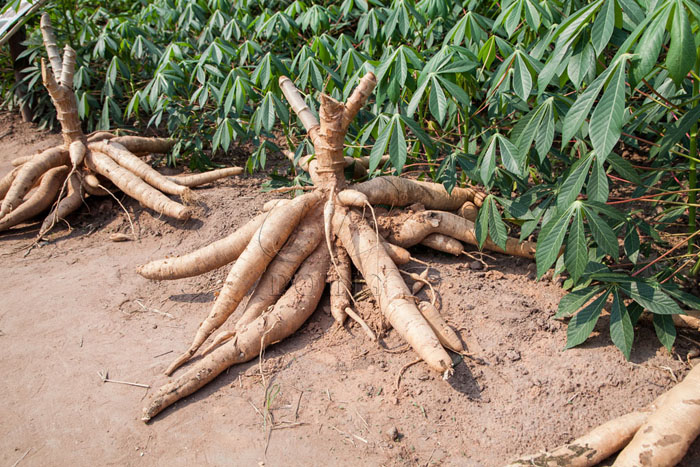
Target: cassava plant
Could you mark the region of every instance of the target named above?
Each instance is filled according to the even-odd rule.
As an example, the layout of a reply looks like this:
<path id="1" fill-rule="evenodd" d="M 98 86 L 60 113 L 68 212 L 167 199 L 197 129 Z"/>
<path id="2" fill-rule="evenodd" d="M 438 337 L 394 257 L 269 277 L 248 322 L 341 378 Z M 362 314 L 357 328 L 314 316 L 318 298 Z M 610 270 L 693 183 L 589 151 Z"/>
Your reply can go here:
<path id="1" fill-rule="evenodd" d="M 345 104 L 321 93 L 320 124 L 290 80 L 282 76 L 280 86 L 313 143 L 316 156 L 303 162 L 314 184 L 314 190 L 290 200 L 273 200 L 264 212 L 227 237 L 185 256 L 154 261 L 140 268 L 140 274 L 151 279 L 175 279 L 199 274 L 235 261 L 208 317 L 201 323 L 189 348 L 165 369 L 168 376 L 192 359 L 205 342 L 230 319 L 247 293 L 253 291 L 246 305 L 238 314 L 235 325 L 217 335 L 185 373 L 162 386 L 150 399 L 141 416 L 146 423 L 164 409 L 201 388 L 231 366 L 257 358 L 266 347 L 293 334 L 315 311 L 328 280 L 331 284 L 331 313 L 339 325 L 350 315 L 367 328 L 351 307 L 351 263 L 360 272 L 386 320 L 430 368 L 450 378 L 453 363 L 446 349 L 459 353 L 467 352 L 457 333 L 441 317 L 433 302 L 420 302 L 404 281 L 398 267 L 412 258 L 404 249 L 421 242 L 434 246 L 452 242 L 478 244 L 475 226 L 471 221 L 449 211 L 466 213 L 483 206 L 484 194 L 472 188 L 455 188 L 449 194 L 442 185 L 388 176 L 348 186 L 344 172 L 346 165 L 343 153 L 346 130 L 376 85 L 376 77 L 370 72 L 363 77 Z M 691 371 L 683 382 L 657 399 L 650 407 L 606 423 L 589 434 L 553 452 L 522 458 L 511 465 L 563 465 L 592 466 L 624 447 L 615 466 L 633 466 L 648 458 L 656 465 L 676 465 L 700 432 L 700 369 Z M 507 238 L 505 250 L 487 239 L 485 247 L 507 254 L 533 258 L 534 244 Z M 410 208 L 375 214 L 373 205 Z"/>
<path id="2" fill-rule="evenodd" d="M 109 132 L 97 132 L 87 137 L 82 131 L 73 84 L 75 68 L 75 53 L 70 46 L 66 46 L 62 57 L 56 44 L 49 16 L 45 13 L 40 21 L 43 38 L 50 65 L 41 59 L 43 83 L 54 104 L 63 135 L 63 144 L 43 151 L 35 155 L 20 157 L 13 162 L 17 167 L 0 180 L 0 232 L 28 220 L 53 206 L 40 229 L 39 238 L 49 232 L 57 222 L 81 207 L 85 195 L 108 195 L 113 185 L 145 206 L 161 214 L 181 220 L 188 220 L 192 214 L 192 208 L 167 198 L 166 194 L 178 196 L 188 205 L 194 197 L 189 187 L 209 182 L 218 177 L 241 173 L 243 169 L 233 168 L 188 177 L 164 177 L 136 155 L 151 153 L 167 153 L 175 143 L 173 139 L 117 136 Z"/>
<path id="3" fill-rule="evenodd" d="M 315 150 L 315 158 L 306 165 L 315 187 L 312 191 L 290 200 L 282 200 L 229 236 L 190 254 L 151 262 L 140 268 L 140 274 L 151 279 L 175 279 L 199 274 L 235 261 L 210 313 L 200 326 L 191 346 L 166 369 L 167 376 L 190 360 L 215 331 L 225 324 L 251 289 L 253 293 L 234 326 L 218 335 L 204 353 L 183 375 L 164 385 L 150 400 L 142 419 L 147 421 L 174 402 L 196 391 L 231 366 L 257 357 L 263 348 L 294 333 L 316 309 L 328 279 L 331 283 L 331 310 L 336 321 L 341 324 L 348 314 L 357 317 L 350 304 L 351 262 L 364 278 L 384 317 L 430 367 L 449 378 L 453 362 L 444 347 L 459 352 L 465 351 L 461 341 L 432 307 L 421 306 L 406 285 L 398 267 L 411 258 L 404 249 L 433 237 L 449 237 L 454 242 L 477 243 L 473 222 L 453 213 L 465 205 L 481 205 L 484 194 L 472 188 L 455 188 L 449 194 L 442 185 L 394 177 L 382 177 L 348 187 L 343 150 L 347 129 L 376 86 L 376 75 L 367 72 L 344 104 L 321 93 L 320 122 L 310 110 L 292 82 L 286 77 L 280 78 L 280 86 L 288 102 L 303 124 Z M 533 244 L 509 239 L 504 250 L 489 241 L 486 247 L 508 254 L 533 257 Z M 373 206 L 378 204 L 399 207 L 414 205 L 410 210 L 375 214 Z M 285 291 L 280 286 L 280 281 L 289 286 Z"/>

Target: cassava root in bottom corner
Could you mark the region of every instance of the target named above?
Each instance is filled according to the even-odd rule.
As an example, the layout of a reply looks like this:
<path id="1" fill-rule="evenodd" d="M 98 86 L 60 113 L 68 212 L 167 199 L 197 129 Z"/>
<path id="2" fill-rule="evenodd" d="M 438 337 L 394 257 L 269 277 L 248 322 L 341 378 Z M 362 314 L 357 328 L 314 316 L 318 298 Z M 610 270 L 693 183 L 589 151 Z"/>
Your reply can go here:
<path id="1" fill-rule="evenodd" d="M 188 220 L 193 212 L 191 207 L 185 205 L 191 202 L 192 195 L 189 187 L 243 171 L 238 168 L 226 169 L 205 177 L 196 175 L 173 180 L 160 174 L 139 158 L 136 154 L 166 153 L 174 146 L 175 140 L 164 138 L 149 138 L 134 136 L 116 136 L 109 132 L 98 132 L 88 137 L 82 131 L 73 84 L 76 63 L 74 50 L 68 44 L 61 55 L 56 44 L 48 13 L 41 16 L 41 30 L 50 65 L 42 59 L 41 68 L 43 83 L 53 102 L 63 134 L 63 144 L 34 155 L 16 158 L 12 163 L 18 166 L 0 181 L 0 230 L 4 230 L 39 214 L 52 205 L 56 206 L 43 223 L 38 234 L 40 238 L 45 235 L 63 218 L 80 207 L 85 196 L 109 195 L 110 191 L 100 184 L 94 176 L 98 174 L 109 180 L 127 194 L 158 213 L 182 220 Z M 55 169 L 65 167 L 71 171 L 63 173 L 57 189 L 45 184 L 30 197 L 25 197 L 39 179 L 50 178 L 55 181 L 58 176 Z M 184 204 L 172 200 L 163 193 L 180 196 Z"/>
<path id="2" fill-rule="evenodd" d="M 407 286 L 397 265 L 412 261 L 410 254 L 392 235 L 385 241 L 371 204 L 383 204 L 396 207 L 420 204 L 430 209 L 457 210 L 468 201 L 480 206 L 485 194 L 473 187 L 457 187 L 449 194 L 441 184 L 386 177 L 348 186 L 344 174 L 343 144 L 348 127 L 375 87 L 376 79 L 372 73 L 367 73 L 344 104 L 322 93 L 318 120 L 289 78 L 280 78 L 280 86 L 292 108 L 304 126 L 315 150 L 315 158 L 305 165 L 314 183 L 313 191 L 290 200 L 275 200 L 261 207 L 264 212 L 227 237 L 188 255 L 150 262 L 140 269 L 142 276 L 160 280 L 191 276 L 235 260 L 220 294 L 208 316 L 201 324 L 192 343 L 165 371 L 169 375 L 181 365 L 188 365 L 183 374 L 161 388 L 144 409 L 144 420 L 149 420 L 165 407 L 197 390 L 230 366 L 256 357 L 261 348 L 291 335 L 312 313 L 327 282 L 331 282 L 333 316 L 339 322 L 345 321 L 345 313 L 351 312 L 351 267 L 359 271 L 385 319 L 429 366 L 447 378 L 452 374 L 452 360 L 445 347 L 463 351 L 461 340 L 438 315 L 425 310 L 428 320 L 418 308 L 419 302 Z M 461 252 L 460 234 L 453 229 L 446 232 L 425 231 L 413 236 L 411 245 L 418 244 L 431 234 L 439 234 L 428 239 L 427 244 L 450 244 Z M 202 353 L 205 357 L 188 364 L 213 332 L 234 316 L 238 316 L 238 324 L 217 335 Z M 300 266 L 287 290 L 275 290 L 273 278 L 278 275 L 278 287 L 283 288 L 300 262 Z M 238 304 L 250 292 L 251 296 L 247 310 Z M 463 224 L 448 221 L 447 225 L 465 228 Z M 316 250 L 307 258 L 308 250 L 315 244 Z M 353 317 L 368 332 L 360 317 Z M 444 213 L 468 222 L 455 214 Z M 366 334 L 373 340 L 374 335 L 371 331 Z"/>
<path id="3" fill-rule="evenodd" d="M 592 467 L 621 450 L 613 465 L 617 467 L 634 467 L 641 466 L 668 467 L 676 465 L 685 455 L 690 445 L 700 435 L 700 366 L 696 366 L 686 376 L 684 380 L 660 396 L 649 406 L 604 423 L 587 434 L 566 445 L 548 452 L 522 457 L 510 463 L 507 467 L 530 466 L 554 467 L 563 465 L 575 467 Z"/>

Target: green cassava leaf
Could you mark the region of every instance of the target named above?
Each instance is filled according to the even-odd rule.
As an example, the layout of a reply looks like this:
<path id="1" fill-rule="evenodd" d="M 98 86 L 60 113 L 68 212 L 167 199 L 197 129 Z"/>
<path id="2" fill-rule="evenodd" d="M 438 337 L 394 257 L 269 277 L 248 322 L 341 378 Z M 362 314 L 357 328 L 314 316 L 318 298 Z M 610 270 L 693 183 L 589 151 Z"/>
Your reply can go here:
<path id="1" fill-rule="evenodd" d="M 688 15 L 684 7 L 682 0 L 676 0 L 674 7 L 672 24 L 670 28 L 671 35 L 671 39 L 666 59 L 666 65 L 671 77 L 677 85 L 680 85 L 695 63 L 697 56 L 697 48 L 695 42 L 695 37 L 692 32 Z"/>
<path id="2" fill-rule="evenodd" d="M 566 267 L 574 282 L 577 282 L 583 273 L 588 262 L 588 250 L 584 231 L 583 218 L 581 208 L 574 209 L 573 221 L 570 228 L 564 258 Z"/>
<path id="3" fill-rule="evenodd" d="M 592 302 L 576 314 L 569 322 L 567 330 L 567 337 L 566 348 L 568 349 L 579 345 L 587 340 L 594 328 L 600 316 L 604 306 L 610 293 L 608 288 Z"/>
<path id="4" fill-rule="evenodd" d="M 592 114 L 589 129 L 589 135 L 593 146 L 601 162 L 605 160 L 617 142 L 621 134 L 624 116 L 625 100 L 625 69 L 624 64 L 621 64 L 614 75 L 613 75 L 609 84 Z"/>
<path id="5" fill-rule="evenodd" d="M 634 328 L 630 316 L 624 303 L 617 289 L 613 290 L 613 302 L 611 307 L 610 324 L 610 334 L 613 342 L 622 352 L 626 360 L 629 360 L 634 338 Z"/>

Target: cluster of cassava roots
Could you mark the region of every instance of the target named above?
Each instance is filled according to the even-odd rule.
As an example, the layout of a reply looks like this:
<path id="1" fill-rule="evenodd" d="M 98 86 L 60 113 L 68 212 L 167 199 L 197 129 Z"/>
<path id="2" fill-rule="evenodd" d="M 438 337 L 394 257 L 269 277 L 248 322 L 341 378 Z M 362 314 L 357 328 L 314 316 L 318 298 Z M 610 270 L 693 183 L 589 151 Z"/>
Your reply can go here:
<path id="1" fill-rule="evenodd" d="M 367 73 L 344 104 L 322 93 L 318 122 L 291 81 L 286 76 L 279 80 L 283 93 L 304 126 L 316 153 L 301 159 L 299 166 L 310 174 L 314 190 L 293 199 L 272 200 L 263 207 L 263 212 L 232 234 L 194 252 L 182 256 L 153 261 L 140 268 L 139 273 L 148 279 L 167 280 L 194 276 L 234 262 L 209 315 L 200 325 L 190 347 L 165 370 L 168 376 L 192 359 L 217 329 L 221 328 L 238 308 L 237 322 L 218 334 L 183 374 L 164 385 L 150 399 L 141 417 L 146 422 L 167 407 L 201 388 L 231 366 L 257 358 L 265 347 L 280 341 L 297 331 L 316 309 L 326 286 L 330 282 L 331 314 L 340 325 L 350 315 L 373 338 L 373 332 L 352 309 L 351 279 L 352 265 L 359 271 L 385 319 L 429 367 L 448 378 L 452 375 L 452 360 L 446 349 L 460 354 L 467 352 L 459 336 L 441 317 L 434 300 L 420 301 L 407 286 L 399 268 L 413 259 L 405 248 L 420 244 L 457 255 L 463 253 L 463 243 L 477 244 L 473 222 L 485 195 L 474 188 L 455 188 L 449 195 L 442 185 L 387 176 L 348 186 L 343 170 L 354 163 L 356 172 L 366 170 L 367 160 L 343 158 L 343 146 L 348 127 L 377 84 L 374 74 Z M 700 370 L 693 370 L 683 383 L 657 399 L 649 410 L 638 411 L 607 423 L 561 449 L 518 460 L 512 465 L 594 465 L 630 443 L 618 460 L 619 465 L 647 465 L 639 459 L 653 459 L 649 465 L 671 465 L 683 456 L 700 429 Z M 535 244 L 508 239 L 505 251 L 487 239 L 484 247 L 498 252 L 532 259 Z M 246 304 L 240 304 L 250 292 Z"/>
<path id="2" fill-rule="evenodd" d="M 413 260 L 406 248 L 419 244 L 459 256 L 463 251 L 463 243 L 477 244 L 473 222 L 486 195 L 473 188 L 456 188 L 449 194 L 442 185 L 386 176 L 348 187 L 343 170 L 352 165 L 355 175 L 366 174 L 368 160 L 342 157 L 346 130 L 375 87 L 375 76 L 370 73 L 364 76 L 345 104 L 321 94 L 320 124 L 288 77 L 280 79 L 280 86 L 312 142 L 316 154 L 302 158 L 298 167 L 308 172 L 314 184 L 313 191 L 291 199 L 274 200 L 263 207 L 263 212 L 234 233 L 190 254 L 151 262 L 138 271 L 146 278 L 162 280 L 195 276 L 234 262 L 211 312 L 201 324 L 190 347 L 166 369 L 167 376 L 193 357 L 210 336 L 239 308 L 243 308 L 234 326 L 218 334 L 184 374 L 163 386 L 150 400 L 142 415 L 145 422 L 180 399 L 194 393 L 232 365 L 254 359 L 267 346 L 290 336 L 311 316 L 329 282 L 332 316 L 341 326 L 348 315 L 359 323 L 372 339 L 375 334 L 352 309 L 352 264 L 361 273 L 384 318 L 428 365 L 448 378 L 452 375 L 452 360 L 447 351 L 467 353 L 462 340 L 438 313 L 434 292 L 430 301 L 418 300 L 416 284 L 426 283 L 424 275 L 409 274 L 417 283 L 409 290 L 398 267 Z M 169 139 L 119 136 L 103 131 L 87 136 L 82 133 L 73 86 L 75 52 L 67 45 L 61 60 L 47 15 L 42 15 L 41 28 L 51 68 L 42 61 L 42 79 L 55 105 L 65 144 L 13 162 L 17 167 L 0 181 L 0 232 L 25 221 L 54 206 L 40 228 L 40 237 L 81 205 L 86 195 L 109 195 L 115 187 L 158 213 L 185 221 L 193 214 L 191 187 L 243 172 L 239 167 L 182 177 L 165 177 L 139 158 L 143 154 L 168 152 L 175 142 Z M 647 407 L 613 420 L 571 443 L 552 451 L 519 459 L 510 465 L 567 466 L 593 466 L 623 448 L 614 465 L 673 465 L 681 460 L 700 431 L 700 370 L 694 368 L 683 381 Z M 535 244 L 508 239 L 505 251 L 487 239 L 485 249 L 532 259 Z M 171 200 L 166 195 L 178 195 L 184 204 Z M 245 306 L 238 306 L 249 293 Z"/>
<path id="3" fill-rule="evenodd" d="M 41 29 L 50 67 L 42 59 L 42 74 L 43 82 L 57 111 L 57 117 L 61 126 L 64 143 L 36 154 L 17 158 L 12 163 L 17 167 L 0 180 L 0 232 L 31 219 L 52 207 L 40 229 L 39 237 L 47 234 L 56 223 L 81 207 L 86 196 L 107 196 L 117 188 L 157 213 L 185 221 L 192 216 L 193 208 L 189 205 L 193 198 L 191 187 L 209 183 L 219 178 L 242 173 L 242 168 L 233 167 L 200 174 L 174 177 L 163 176 L 138 157 L 152 153 L 168 153 L 175 143 L 173 139 L 130 136 L 116 136 L 112 133 L 103 131 L 87 136 L 82 131 L 73 84 L 76 61 L 74 50 L 67 44 L 61 59 L 48 15 L 44 14 L 41 19 Z M 171 200 L 166 194 L 179 196 L 185 205 Z"/>

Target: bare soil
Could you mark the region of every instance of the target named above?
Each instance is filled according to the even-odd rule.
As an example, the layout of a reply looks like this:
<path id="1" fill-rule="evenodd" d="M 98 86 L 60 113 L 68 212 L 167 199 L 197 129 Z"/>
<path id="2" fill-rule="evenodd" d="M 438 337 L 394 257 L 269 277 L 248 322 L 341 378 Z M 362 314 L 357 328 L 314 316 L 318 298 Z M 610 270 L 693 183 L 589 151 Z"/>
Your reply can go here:
<path id="1" fill-rule="evenodd" d="M 662 348 L 650 327 L 638 326 L 631 361 L 627 363 L 610 341 L 605 317 L 587 344 L 565 352 L 566 324 L 552 319 L 562 292 L 557 282 L 534 282 L 534 264 L 526 260 L 494 255 L 485 271 L 465 257 L 457 258 L 418 248 L 413 253 L 433 267 L 431 277 L 440 296 L 444 316 L 457 328 L 477 359 L 459 361 L 449 382 L 419 363 L 407 368 L 396 391 L 399 370 L 417 358 L 391 330 L 381 339 L 385 349 L 369 341 L 355 324 L 335 330 L 327 297 L 299 333 L 268 349 L 263 359 L 232 368 L 204 389 L 172 407 L 146 425 L 139 419 L 147 395 L 167 380 L 162 371 L 189 343 L 197 326 L 210 310 L 227 268 L 189 279 L 156 283 L 137 276 L 135 269 L 148 260 L 185 253 L 226 235 L 252 217 L 270 196 L 259 191 L 264 175 L 222 181 L 198 192 L 202 206 L 199 217 L 184 224 L 163 219 L 126 197 L 120 198 L 133 218 L 138 239 L 117 244 L 108 239 L 113 232 L 130 233 L 128 218 L 111 198 L 90 198 L 82 210 L 68 219 L 73 231 L 60 230 L 27 254 L 39 224 L 25 226 L 0 235 L 0 344 L 3 350 L 0 359 L 0 463 L 26 465 L 431 465 L 498 466 L 522 454 L 558 446 L 609 419 L 648 404 L 687 372 L 686 356 L 694 345 L 679 339 L 672 355 Z M 9 171 L 12 158 L 59 143 L 60 136 L 39 131 L 7 113 L 0 115 L 0 177 Z M 370 322 L 378 321 L 372 300 L 365 300 L 358 309 Z M 682 465 L 700 465 L 700 442 L 696 441 Z M 100 372 L 111 379 L 152 385 L 150 389 L 101 381 Z M 266 407 L 275 424 L 264 423 Z M 269 391 L 265 394 L 261 370 Z M 419 264 L 407 266 L 421 272 Z"/>

